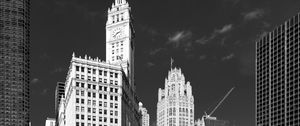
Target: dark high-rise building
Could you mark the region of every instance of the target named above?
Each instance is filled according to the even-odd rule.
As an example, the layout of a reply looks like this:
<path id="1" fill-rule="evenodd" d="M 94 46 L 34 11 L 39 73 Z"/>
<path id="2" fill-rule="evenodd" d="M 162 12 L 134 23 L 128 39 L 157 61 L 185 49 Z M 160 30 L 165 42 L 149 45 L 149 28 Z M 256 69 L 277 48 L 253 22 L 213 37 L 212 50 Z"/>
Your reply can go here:
<path id="1" fill-rule="evenodd" d="M 279 26 L 273 31 L 269 33 L 256 42 L 256 126 L 300 126 L 300 40 L 300 30 L 299 13 L 297 15 L 288 20 L 283 24 Z"/>
<path id="2" fill-rule="evenodd" d="M 1 0 L 0 3 L 0 126 L 29 126 L 29 82 L 30 84 L 29 75 L 29 45 L 30 37 L 29 33 L 30 29 L 29 27 L 30 21 L 30 0 Z"/>

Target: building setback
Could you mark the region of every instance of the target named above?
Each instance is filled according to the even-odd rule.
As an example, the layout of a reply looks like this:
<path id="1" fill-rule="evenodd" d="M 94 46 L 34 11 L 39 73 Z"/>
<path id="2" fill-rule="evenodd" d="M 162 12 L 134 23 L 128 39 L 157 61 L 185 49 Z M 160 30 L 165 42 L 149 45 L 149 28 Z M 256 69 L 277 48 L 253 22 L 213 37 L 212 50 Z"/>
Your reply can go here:
<path id="1" fill-rule="evenodd" d="M 30 27 L 29 29 L 30 17 L 30 0 L 1 0 L 0 3 L 0 126 L 29 126 L 29 62 L 29 36 Z"/>
<path id="2" fill-rule="evenodd" d="M 300 78 L 300 42 L 299 13 L 297 15 L 288 20 L 283 24 L 279 26 L 256 42 L 256 126 L 300 126 L 300 88 L 299 84 Z"/>
<path id="3" fill-rule="evenodd" d="M 159 88 L 158 94 L 157 113 L 157 126 L 194 126 L 194 98 L 192 94 L 192 88 L 190 84 L 190 82 L 185 83 L 185 78 L 183 74 L 180 69 L 174 68 L 175 69 L 172 68 L 170 72 L 169 70 L 168 76 L 165 80 L 165 87 L 166 88 L 162 89 Z"/>
<path id="4" fill-rule="evenodd" d="M 134 30 L 132 24 L 132 20 L 130 12 L 132 10 L 126 0 L 116 0 L 108 10 L 108 18 L 106 26 L 106 61 L 103 61 L 98 58 L 91 58 L 86 55 L 83 57 L 76 57 L 73 53 L 65 84 L 64 97 L 58 107 L 59 112 L 57 121 L 59 126 L 140 126 L 140 116 L 138 102 L 135 89 L 134 78 Z"/>

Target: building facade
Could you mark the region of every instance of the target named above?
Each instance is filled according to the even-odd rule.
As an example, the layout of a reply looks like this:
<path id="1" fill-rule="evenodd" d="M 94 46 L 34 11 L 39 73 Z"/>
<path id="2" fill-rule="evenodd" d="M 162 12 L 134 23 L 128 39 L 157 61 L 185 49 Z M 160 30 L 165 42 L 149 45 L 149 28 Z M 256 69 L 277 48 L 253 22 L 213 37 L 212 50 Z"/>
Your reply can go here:
<path id="1" fill-rule="evenodd" d="M 141 114 L 141 126 L 149 126 L 150 124 L 150 117 L 148 113 L 146 108 L 142 106 L 144 105 L 140 102 L 139 105 L 139 110 Z"/>
<path id="2" fill-rule="evenodd" d="M 190 84 L 190 82 L 186 82 L 183 74 L 180 69 L 174 68 L 175 69 L 172 68 L 170 72 L 169 70 L 168 76 L 165 80 L 165 88 L 163 89 L 160 88 L 158 91 L 157 115 L 157 126 L 194 126 L 194 98 L 192 94 L 192 88 Z"/>
<path id="3" fill-rule="evenodd" d="M 29 39 L 30 7 L 30 0 L 1 0 L 0 3 L 0 126 L 10 126 L 14 125 L 21 126 L 29 126 L 29 83 L 30 82 L 29 75 Z"/>
<path id="4" fill-rule="evenodd" d="M 300 106 L 299 108 L 300 100 L 300 91 L 299 93 L 300 88 L 299 84 L 300 78 L 300 60 L 299 62 L 300 56 L 300 31 L 299 24 L 300 26 L 299 14 L 298 14 L 279 26 L 256 42 L 256 126 L 300 126 Z"/>
<path id="5" fill-rule="evenodd" d="M 55 126 L 56 122 L 57 121 L 53 118 L 47 118 L 47 120 L 45 122 L 45 126 Z"/>
<path id="6" fill-rule="evenodd" d="M 59 110 L 58 118 L 59 126 L 140 126 L 140 114 L 138 108 L 138 101 L 135 90 L 134 77 L 134 32 L 130 13 L 131 9 L 126 0 L 116 0 L 108 10 L 108 20 L 106 26 L 106 61 L 103 61 L 98 58 L 92 58 L 87 56 L 81 57 L 77 57 L 73 53 L 65 85 L 64 96 L 58 108 Z"/>

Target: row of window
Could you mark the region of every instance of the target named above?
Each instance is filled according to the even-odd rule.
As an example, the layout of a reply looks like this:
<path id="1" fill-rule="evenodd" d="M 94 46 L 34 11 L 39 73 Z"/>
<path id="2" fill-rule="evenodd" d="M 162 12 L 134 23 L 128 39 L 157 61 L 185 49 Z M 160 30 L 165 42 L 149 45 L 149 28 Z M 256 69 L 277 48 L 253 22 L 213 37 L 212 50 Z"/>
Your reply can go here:
<path id="1" fill-rule="evenodd" d="M 85 99 L 76 98 L 76 103 L 79 104 L 85 104 Z M 110 100 L 112 101 L 115 100 L 113 101 L 118 101 L 118 96 L 110 96 Z M 101 99 L 104 98 L 106 100 L 108 95 L 104 94 L 104 96 L 103 94 L 99 94 L 99 98 Z M 94 102 L 96 100 L 89 100 L 88 98 L 87 103 L 87 105 L 91 105 L 91 103 L 92 101 L 94 106 L 95 105 Z M 102 106 L 102 101 L 99 101 L 99 106 Z M 106 103 L 105 101 L 104 104 Z M 104 97 L 102 97 L 103 95 Z M 104 107 L 106 107 L 105 105 Z"/>
<path id="2" fill-rule="evenodd" d="M 84 73 L 86 69 L 88 74 L 92 74 L 96 75 L 97 74 L 102 76 L 102 75 L 106 77 L 108 76 L 108 72 L 110 77 L 118 78 L 118 73 L 105 71 L 106 70 L 98 70 L 98 71 L 97 73 L 97 69 L 87 68 L 86 67 L 74 66 L 76 67 L 76 71 L 79 72 L 83 72 Z"/>
<path id="3" fill-rule="evenodd" d="M 99 117 L 99 122 L 101 122 L 108 123 L 108 118 L 106 117 Z M 109 123 L 113 124 L 113 123 L 117 124 L 118 123 L 118 119 L 114 118 L 116 119 L 112 118 L 109 118 L 110 122 L 109 120 Z M 88 120 L 96 121 L 96 116 L 92 116 L 88 115 Z M 85 123 L 83 122 L 79 123 L 81 122 L 76 122 L 76 126 L 85 126 Z M 87 126 L 96 126 L 96 124 L 91 123 L 87 123 Z M 108 126 L 106 125 L 98 124 L 100 125 L 98 126 Z M 76 120 L 78 116 L 78 120 L 79 119 L 79 115 L 76 115 Z M 82 115 L 80 116 L 84 118 L 84 116 Z"/>
<path id="4" fill-rule="evenodd" d="M 87 113 L 91 113 L 96 114 L 97 112 L 96 108 L 93 108 L 87 107 Z M 108 110 L 106 109 L 100 109 L 99 108 L 98 113 L 102 115 L 103 114 L 104 115 L 108 115 Z M 110 111 L 109 115 L 112 116 L 118 116 L 118 111 L 116 111 L 110 110 L 109 113 Z M 79 111 L 79 106 L 76 106 L 76 112 L 84 112 L 84 107 L 81 107 L 81 111 Z M 117 108 L 117 107 L 118 106 L 114 107 Z"/>
<path id="5" fill-rule="evenodd" d="M 98 82 L 103 83 L 104 83 L 108 84 L 108 79 L 98 78 Z M 90 81 L 97 82 L 96 77 L 94 77 L 88 76 L 87 80 Z M 115 81 L 111 79 L 110 78 L 109 84 L 110 84 L 118 85 L 118 81 L 116 79 Z M 85 76 L 83 75 L 81 75 L 81 79 L 79 74 L 76 74 L 76 79 L 78 79 L 85 80 Z M 83 88 L 85 87 L 83 86 L 82 86 Z"/>
<path id="6" fill-rule="evenodd" d="M 92 84 L 88 84 L 87 87 L 87 89 L 90 89 L 102 91 L 108 91 L 108 87 L 107 86 L 103 86 L 99 85 L 97 89 L 97 85 Z M 114 93 L 118 93 L 118 88 L 109 87 L 111 88 L 109 88 L 110 90 L 109 91 L 113 93 L 114 91 Z M 84 83 L 81 83 L 81 86 L 79 82 L 77 83 L 76 81 L 76 87 L 86 88 L 84 87 Z M 84 91 L 81 91 L 81 95 L 84 96 Z M 79 91 L 75 91 L 77 92 L 75 93 L 79 95 Z"/>

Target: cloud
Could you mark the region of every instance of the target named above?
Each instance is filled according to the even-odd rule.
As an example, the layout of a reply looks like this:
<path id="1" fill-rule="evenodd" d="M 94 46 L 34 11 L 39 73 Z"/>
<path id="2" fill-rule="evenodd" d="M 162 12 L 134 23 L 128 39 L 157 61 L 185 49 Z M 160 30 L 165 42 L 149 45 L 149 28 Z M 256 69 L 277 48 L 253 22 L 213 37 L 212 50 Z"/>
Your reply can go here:
<path id="1" fill-rule="evenodd" d="M 200 44 L 203 45 L 207 44 L 209 40 L 210 39 L 205 38 L 207 37 L 203 37 L 201 38 L 196 40 L 195 42 Z"/>
<path id="2" fill-rule="evenodd" d="M 228 24 L 224 26 L 220 29 L 216 29 L 215 32 L 215 33 L 222 34 L 226 33 L 232 30 L 233 28 L 233 24 Z"/>
<path id="3" fill-rule="evenodd" d="M 235 54 L 233 53 L 230 54 L 222 58 L 222 61 L 231 60 L 233 57 L 234 59 Z"/>
<path id="4" fill-rule="evenodd" d="M 202 55 L 198 58 L 201 60 L 204 60 L 208 57 L 206 55 Z"/>
<path id="5" fill-rule="evenodd" d="M 146 66 L 148 67 L 152 67 L 156 65 L 155 64 L 151 62 L 147 62 Z"/>
<path id="6" fill-rule="evenodd" d="M 265 15 L 265 11 L 262 9 L 257 9 L 253 10 L 249 12 L 243 13 L 242 15 L 244 16 L 244 20 L 247 21 L 248 21 L 261 18 L 262 17 Z"/>
<path id="7" fill-rule="evenodd" d="M 37 78 L 35 78 L 31 80 L 31 84 L 35 84 L 41 81 Z"/>
<path id="8" fill-rule="evenodd" d="M 177 32 L 174 34 L 170 36 L 169 35 L 168 41 L 169 45 L 170 43 L 174 45 L 176 46 L 174 47 L 179 47 L 180 43 L 185 41 L 186 40 L 190 39 L 192 36 L 192 32 L 190 31 L 180 31 L 178 32 Z"/>
<path id="9" fill-rule="evenodd" d="M 153 56 L 162 51 L 164 49 L 162 48 L 158 48 L 156 49 L 152 50 L 148 53 L 152 56 Z"/>

